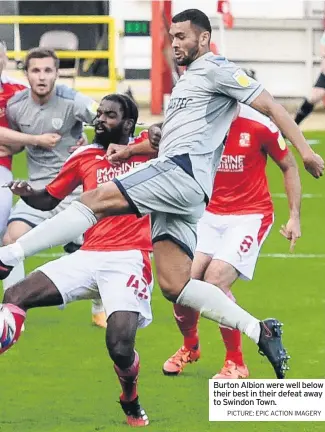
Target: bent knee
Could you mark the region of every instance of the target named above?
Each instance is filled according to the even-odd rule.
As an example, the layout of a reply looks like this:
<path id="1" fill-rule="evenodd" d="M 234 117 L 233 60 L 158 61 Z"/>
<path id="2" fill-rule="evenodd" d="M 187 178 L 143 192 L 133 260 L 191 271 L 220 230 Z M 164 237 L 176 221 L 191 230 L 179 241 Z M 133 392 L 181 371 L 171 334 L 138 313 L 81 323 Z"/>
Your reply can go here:
<path id="1" fill-rule="evenodd" d="M 19 221 L 20 222 L 16 221 L 9 224 L 5 233 L 3 237 L 3 244 L 6 245 L 12 244 L 16 242 L 21 236 L 25 234 L 32 229 L 30 226 L 23 222 Z"/>
<path id="2" fill-rule="evenodd" d="M 15 286 L 12 286 L 7 289 L 4 292 L 3 302 L 5 303 L 9 303 L 15 305 L 19 307 L 21 307 L 21 306 L 23 302 L 23 298 L 22 293 L 18 290 L 17 290 Z"/>
<path id="3" fill-rule="evenodd" d="M 15 233 L 16 232 L 11 232 L 8 230 L 4 233 L 3 240 L 2 240 L 4 245 L 7 246 L 7 245 L 15 243 L 16 241 L 20 236 Z"/>
<path id="4" fill-rule="evenodd" d="M 230 290 L 232 285 L 238 276 L 238 272 L 234 267 L 227 263 L 223 262 L 213 262 L 208 268 L 205 273 L 204 277 L 204 281 L 211 284 L 216 286 L 226 292 Z"/>
<path id="5" fill-rule="evenodd" d="M 119 365 L 121 364 L 128 363 L 128 359 L 129 359 L 133 356 L 134 350 L 134 341 L 130 339 L 131 340 L 120 340 L 113 342 L 113 343 L 108 340 L 107 342 L 107 346 L 109 353 L 110 356 L 115 363 Z"/>
<path id="6" fill-rule="evenodd" d="M 130 212 L 130 207 L 128 202 L 114 182 L 110 181 L 110 182 L 104 184 L 100 187 L 94 190 L 83 193 L 80 198 L 81 203 L 85 205 L 92 210 L 98 219 L 106 216 L 122 214 Z"/>
<path id="7" fill-rule="evenodd" d="M 173 281 L 168 278 L 164 277 L 158 277 L 158 283 L 160 287 L 162 293 L 165 298 L 170 301 L 175 302 L 177 299 L 182 290 L 188 281 L 184 282 L 184 283 L 180 281 Z"/>

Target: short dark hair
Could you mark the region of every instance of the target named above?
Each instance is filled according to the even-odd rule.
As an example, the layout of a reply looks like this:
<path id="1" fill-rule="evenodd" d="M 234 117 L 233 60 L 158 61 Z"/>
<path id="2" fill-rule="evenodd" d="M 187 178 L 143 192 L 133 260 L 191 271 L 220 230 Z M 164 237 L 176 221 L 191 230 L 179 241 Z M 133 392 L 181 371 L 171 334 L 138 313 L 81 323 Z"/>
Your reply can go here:
<path id="1" fill-rule="evenodd" d="M 175 23 L 189 21 L 194 25 L 204 30 L 204 31 L 208 31 L 211 35 L 212 31 L 211 24 L 209 19 L 206 14 L 201 11 L 197 9 L 187 9 L 177 14 L 172 18 L 172 22 Z"/>
<path id="2" fill-rule="evenodd" d="M 133 99 L 124 94 L 120 94 L 114 93 L 115 94 L 111 94 L 104 97 L 103 100 L 108 100 L 119 103 L 122 107 L 123 111 L 123 119 L 132 119 L 134 123 L 134 125 L 130 132 L 130 135 L 133 136 L 138 118 L 138 109 L 137 105 Z"/>
<path id="3" fill-rule="evenodd" d="M 36 47 L 29 50 L 26 56 L 24 64 L 24 68 L 27 72 L 29 66 L 30 60 L 36 58 L 49 58 L 49 57 L 54 59 L 55 67 L 58 71 L 59 67 L 60 61 L 56 54 L 54 50 L 47 48 Z"/>

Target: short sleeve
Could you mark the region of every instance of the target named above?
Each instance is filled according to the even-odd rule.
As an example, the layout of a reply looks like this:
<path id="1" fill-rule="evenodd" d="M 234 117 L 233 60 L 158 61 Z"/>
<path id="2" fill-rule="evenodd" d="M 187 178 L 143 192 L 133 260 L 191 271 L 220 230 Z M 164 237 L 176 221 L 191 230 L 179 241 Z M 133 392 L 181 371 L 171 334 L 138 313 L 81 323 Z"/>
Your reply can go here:
<path id="1" fill-rule="evenodd" d="M 79 162 L 80 158 L 77 156 L 72 155 L 64 164 L 61 169 L 57 176 L 54 178 L 50 184 L 46 186 L 46 189 L 50 195 L 58 199 L 63 200 L 67 196 L 71 194 L 82 182 L 80 174 L 80 166 Z"/>
<path id="2" fill-rule="evenodd" d="M 16 120 L 16 107 L 15 109 L 16 104 L 7 104 L 6 111 L 6 117 L 8 121 L 10 128 L 17 131 L 20 131 L 20 129 Z"/>
<path id="3" fill-rule="evenodd" d="M 288 153 L 288 149 L 285 141 L 276 125 L 269 119 L 270 127 L 264 127 L 262 134 L 261 141 L 263 145 L 263 149 L 271 156 L 274 161 L 278 162 L 282 160 Z"/>
<path id="4" fill-rule="evenodd" d="M 248 105 L 252 103 L 257 96 L 264 90 L 263 86 L 258 82 L 249 76 L 241 69 L 233 63 L 229 62 L 224 62 L 222 63 L 218 62 L 215 66 L 209 70 L 209 74 L 210 78 L 213 82 L 213 86 L 216 92 L 226 95 Z M 208 61 L 212 62 L 214 61 L 210 60 Z"/>
<path id="5" fill-rule="evenodd" d="M 74 104 L 74 112 L 76 119 L 85 123 L 90 124 L 91 124 L 96 116 L 97 113 L 98 103 L 92 99 L 80 93 L 77 93 L 75 97 Z"/>

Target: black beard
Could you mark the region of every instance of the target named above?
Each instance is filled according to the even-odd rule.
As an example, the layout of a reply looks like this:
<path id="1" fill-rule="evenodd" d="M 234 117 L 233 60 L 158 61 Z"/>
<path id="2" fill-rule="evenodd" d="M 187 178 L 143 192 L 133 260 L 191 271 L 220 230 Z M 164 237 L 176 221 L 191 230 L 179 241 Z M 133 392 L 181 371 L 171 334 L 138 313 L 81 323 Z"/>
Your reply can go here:
<path id="1" fill-rule="evenodd" d="M 197 57 L 198 51 L 199 53 L 199 49 L 198 45 L 189 50 L 188 55 L 178 62 L 176 59 L 176 61 L 179 66 L 189 66 Z"/>
<path id="2" fill-rule="evenodd" d="M 106 150 L 111 142 L 112 143 L 119 144 L 122 136 L 123 134 L 123 123 L 122 123 L 117 126 L 113 128 L 107 128 L 105 125 L 101 124 L 102 129 L 100 133 L 96 130 L 96 124 L 95 127 L 95 136 L 94 141 L 99 144 L 103 146 Z"/>

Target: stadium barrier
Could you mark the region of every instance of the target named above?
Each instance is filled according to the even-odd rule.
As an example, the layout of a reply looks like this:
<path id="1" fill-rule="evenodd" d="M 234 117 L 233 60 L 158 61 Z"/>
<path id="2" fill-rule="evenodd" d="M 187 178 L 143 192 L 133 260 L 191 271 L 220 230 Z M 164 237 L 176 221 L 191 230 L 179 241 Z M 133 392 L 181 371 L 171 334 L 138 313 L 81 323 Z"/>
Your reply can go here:
<path id="1" fill-rule="evenodd" d="M 111 93 L 116 92 L 117 83 L 116 66 L 115 40 L 116 36 L 115 27 L 115 20 L 109 16 L 60 16 L 22 16 L 19 15 L 15 16 L 0 16 L 0 24 L 6 24 L 10 25 L 21 24 L 108 24 L 108 50 L 95 50 L 55 51 L 59 58 L 67 58 L 72 59 L 76 58 L 85 59 L 108 59 L 108 87 L 103 88 L 89 87 L 77 87 L 76 90 L 83 92 L 95 92 L 97 91 Z M 27 52 L 27 51 L 8 50 L 7 54 L 10 59 L 23 59 Z"/>

